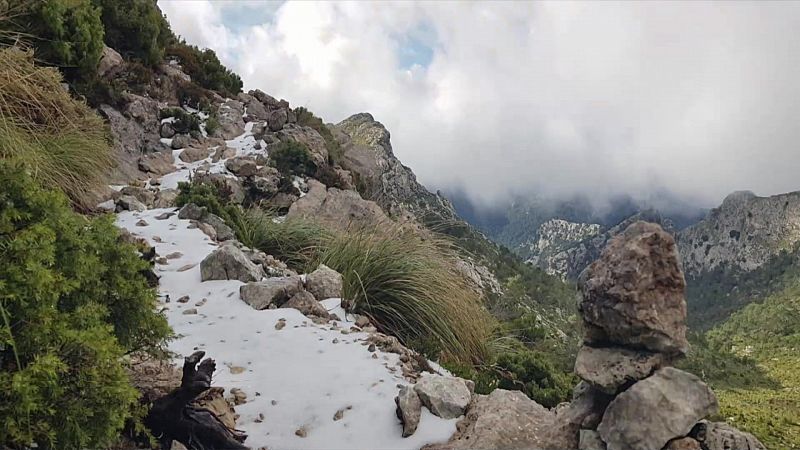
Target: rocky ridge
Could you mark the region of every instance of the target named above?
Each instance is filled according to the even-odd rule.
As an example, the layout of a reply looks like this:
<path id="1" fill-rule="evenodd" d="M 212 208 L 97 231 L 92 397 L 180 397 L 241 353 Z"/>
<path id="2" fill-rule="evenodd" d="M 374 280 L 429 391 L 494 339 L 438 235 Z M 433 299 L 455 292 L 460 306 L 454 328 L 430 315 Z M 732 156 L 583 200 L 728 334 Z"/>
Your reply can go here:
<path id="1" fill-rule="evenodd" d="M 746 272 L 754 270 L 764 265 L 782 251 L 793 251 L 800 240 L 800 191 L 767 197 L 759 197 L 747 190 L 730 194 L 719 207 L 712 209 L 701 221 L 677 231 L 670 221 L 655 211 L 641 212 L 604 231 L 599 230 L 581 237 L 579 232 L 568 236 L 561 235 L 558 227 L 541 225 L 538 241 L 531 248 L 534 255 L 529 261 L 550 273 L 573 279 L 598 256 L 602 246 L 636 220 L 643 220 L 660 224 L 676 237 L 682 264 L 687 276 L 693 277 L 720 268 L 733 268 Z M 594 230 L 592 224 L 570 224 L 571 229 Z"/>

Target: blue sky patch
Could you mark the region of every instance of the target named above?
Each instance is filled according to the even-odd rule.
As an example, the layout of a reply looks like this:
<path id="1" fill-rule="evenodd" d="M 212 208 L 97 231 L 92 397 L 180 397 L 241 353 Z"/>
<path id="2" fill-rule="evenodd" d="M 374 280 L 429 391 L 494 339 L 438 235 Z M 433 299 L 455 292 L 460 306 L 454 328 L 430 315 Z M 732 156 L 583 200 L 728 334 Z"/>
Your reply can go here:
<path id="1" fill-rule="evenodd" d="M 397 37 L 397 53 L 399 68 L 405 70 L 409 69 L 416 65 L 427 68 L 432 61 L 434 53 L 434 48 L 437 42 L 436 30 L 428 22 L 421 22 L 404 34 Z"/>

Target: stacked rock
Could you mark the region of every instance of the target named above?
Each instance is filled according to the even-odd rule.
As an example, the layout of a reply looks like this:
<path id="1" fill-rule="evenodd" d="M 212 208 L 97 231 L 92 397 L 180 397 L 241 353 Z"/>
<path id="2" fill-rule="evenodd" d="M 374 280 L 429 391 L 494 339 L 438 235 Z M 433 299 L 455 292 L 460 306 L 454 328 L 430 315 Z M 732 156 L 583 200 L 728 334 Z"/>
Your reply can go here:
<path id="1" fill-rule="evenodd" d="M 582 273 L 578 283 L 581 291 L 580 310 L 585 328 L 584 343 L 577 356 L 574 370 L 587 386 L 582 387 L 608 397 L 609 401 L 599 421 L 585 421 L 580 432 L 578 447 L 582 450 L 726 449 L 730 448 L 765 449 L 753 436 L 720 424 L 715 424 L 701 420 L 717 412 L 718 403 L 712 390 L 696 376 L 672 367 L 672 362 L 687 352 L 685 284 L 674 239 L 655 224 L 637 221 L 609 243 L 598 260 Z M 730 447 L 743 441 L 748 447 Z M 719 442 L 720 446 L 708 447 L 709 442 Z"/>

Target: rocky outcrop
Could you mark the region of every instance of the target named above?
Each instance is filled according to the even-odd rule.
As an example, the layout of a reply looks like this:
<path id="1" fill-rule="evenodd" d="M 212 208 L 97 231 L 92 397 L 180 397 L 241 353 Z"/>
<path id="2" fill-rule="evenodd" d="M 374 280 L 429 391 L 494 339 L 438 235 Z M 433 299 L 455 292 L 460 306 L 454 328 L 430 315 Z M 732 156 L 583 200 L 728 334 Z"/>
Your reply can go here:
<path id="1" fill-rule="evenodd" d="M 552 412 L 530 399 L 521 392 L 496 389 L 488 395 L 476 395 L 465 417 L 458 423 L 456 432 L 447 443 L 424 446 L 424 450 L 464 450 L 468 449 L 493 450 L 564 449 L 571 448 L 552 442 L 549 437 L 555 420 Z"/>
<path id="2" fill-rule="evenodd" d="M 722 266 L 738 268 L 745 271 L 750 271 L 760 267 L 783 250 L 793 249 L 800 240 L 800 192 L 794 192 L 768 197 L 759 197 L 748 191 L 734 192 L 726 197 L 720 206 L 712 210 L 702 221 L 679 232 L 677 238 L 680 253 L 683 259 L 683 267 L 688 275 L 696 275 L 705 271 L 710 271 Z"/>
<path id="3" fill-rule="evenodd" d="M 409 213 L 420 219 L 425 218 L 435 221 L 445 222 L 458 219 L 452 204 L 445 197 L 430 192 L 416 180 L 415 174 L 395 157 L 391 145 L 389 132 L 381 123 L 374 120 L 373 116 L 367 113 L 354 115 L 335 125 L 334 130 L 343 150 L 342 167 L 355 174 L 367 190 L 361 193 L 374 200 L 392 216 L 402 217 Z"/>
<path id="4" fill-rule="evenodd" d="M 600 345 L 618 345 L 671 354 L 684 354 L 688 348 L 686 337 L 686 304 L 684 295 L 685 283 L 673 238 L 657 225 L 645 222 L 636 222 L 612 240 L 602 253 L 600 259 L 592 264 L 581 276 L 579 283 L 583 298 L 579 306 L 586 330 L 585 341 L 589 344 Z"/>
<path id="5" fill-rule="evenodd" d="M 273 277 L 262 281 L 252 282 L 246 284 L 240 287 L 240 298 L 255 309 L 260 310 L 265 309 L 273 305 L 276 307 L 281 306 L 296 294 L 302 291 L 303 287 L 302 279 L 298 276 L 290 276 L 286 277 Z M 298 299 L 298 304 L 303 299 Z"/>
<path id="6" fill-rule="evenodd" d="M 617 396 L 609 405 L 598 428 L 600 436 L 610 449 L 622 449 L 643 450 L 663 448 L 670 440 L 687 435 L 699 420 L 717 412 L 718 406 L 716 398 L 708 386 L 695 376 L 671 367 L 667 367 L 658 371 L 652 376 L 635 384 L 631 388 Z"/>
<path id="7" fill-rule="evenodd" d="M 330 298 L 342 298 L 343 278 L 341 274 L 323 264 L 321 264 L 318 268 L 306 276 L 306 289 L 318 300 L 322 300 Z"/>
<path id="8" fill-rule="evenodd" d="M 336 229 L 345 229 L 351 226 L 376 226 L 387 223 L 390 221 L 381 208 L 374 202 L 362 199 L 360 195 L 354 191 L 341 190 L 336 188 L 327 188 L 321 183 L 313 179 L 308 179 L 308 193 L 292 204 L 287 215 L 287 219 L 312 219 Z"/>
<path id="9" fill-rule="evenodd" d="M 202 281 L 215 280 L 238 280 L 244 282 L 252 282 L 259 281 L 264 275 L 263 270 L 248 259 L 240 249 L 231 244 L 226 244 L 213 252 L 201 261 L 200 265 Z"/>
<path id="10" fill-rule="evenodd" d="M 449 419 L 456 418 L 463 415 L 471 399 L 471 392 L 464 379 L 424 373 L 414 387 L 415 391 L 424 405 L 434 414 L 445 419 Z"/>
<path id="11" fill-rule="evenodd" d="M 530 246 L 530 250 L 534 256 L 528 261 L 533 264 L 544 269 L 549 274 L 565 277 L 569 270 L 568 265 L 567 250 L 576 244 L 600 233 L 601 226 L 597 224 L 579 223 L 558 219 L 550 219 L 539 226 L 536 242 Z"/>
<path id="12" fill-rule="evenodd" d="M 618 224 L 602 232 L 598 231 L 594 234 L 576 242 L 569 244 L 563 242 L 562 249 L 547 256 L 535 258 L 529 260 L 549 273 L 571 280 L 577 279 L 581 272 L 593 262 L 599 258 L 601 253 L 611 240 L 623 232 L 632 224 L 641 221 L 658 224 L 668 233 L 674 233 L 674 228 L 670 220 L 661 215 L 657 210 L 644 210 L 631 216 Z M 593 224 L 581 224 L 585 227 L 591 227 Z"/>
<path id="13" fill-rule="evenodd" d="M 113 184 L 126 184 L 133 180 L 147 178 L 139 169 L 142 161 L 148 166 L 149 155 L 167 151 L 165 147 L 160 141 L 160 137 L 158 133 L 158 121 L 152 117 L 148 121 L 149 115 L 146 111 L 151 111 L 155 106 L 155 113 L 157 118 L 158 105 L 155 101 L 133 96 L 130 100 L 138 105 L 132 108 L 126 107 L 121 111 L 107 105 L 102 105 L 97 109 L 101 116 L 108 122 L 112 138 L 112 152 L 116 165 L 110 176 L 109 181 Z M 159 165 L 159 170 L 152 170 L 152 172 L 168 173 L 175 170 L 174 167 L 168 168 Z M 170 166 L 172 161 L 171 154 L 169 154 Z M 142 103 L 148 104 L 146 108 Z"/>

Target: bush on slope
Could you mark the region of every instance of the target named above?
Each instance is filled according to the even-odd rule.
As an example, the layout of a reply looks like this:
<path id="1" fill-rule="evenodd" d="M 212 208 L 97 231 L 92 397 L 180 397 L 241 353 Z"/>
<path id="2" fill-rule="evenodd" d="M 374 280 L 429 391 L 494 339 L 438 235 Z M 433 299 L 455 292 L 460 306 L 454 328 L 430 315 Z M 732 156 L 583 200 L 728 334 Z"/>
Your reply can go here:
<path id="1" fill-rule="evenodd" d="M 134 407 L 138 394 L 127 379 L 122 360 L 124 353 L 142 350 L 157 351 L 170 333 L 165 318 L 155 312 L 155 294 L 139 271 L 149 266 L 136 255 L 134 246 L 118 242 L 119 234 L 109 216 L 90 220 L 73 212 L 62 193 L 41 189 L 21 165 L 0 161 L 0 264 L 0 423 L 0 446 L 52 448 L 71 449 L 102 448 L 114 440 Z"/>
<path id="2" fill-rule="evenodd" d="M 748 386 L 723 387 L 716 390 L 720 403 L 720 416 L 738 427 L 754 434 L 769 448 L 800 449 L 800 357 L 797 352 L 800 347 L 800 279 L 794 278 L 784 289 L 757 303 L 752 303 L 733 315 L 724 323 L 708 333 L 708 340 L 714 344 L 734 353 L 754 359 L 762 370 L 779 385 L 761 383 Z"/>

